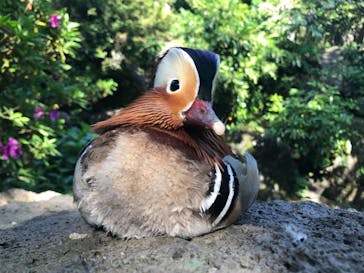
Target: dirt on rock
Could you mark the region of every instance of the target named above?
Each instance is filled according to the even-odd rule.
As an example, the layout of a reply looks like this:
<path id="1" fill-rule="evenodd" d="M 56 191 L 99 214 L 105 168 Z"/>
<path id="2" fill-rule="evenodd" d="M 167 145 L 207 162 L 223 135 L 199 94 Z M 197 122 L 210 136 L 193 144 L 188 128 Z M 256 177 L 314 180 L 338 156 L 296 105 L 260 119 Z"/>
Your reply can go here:
<path id="1" fill-rule="evenodd" d="M 29 202 L 10 202 L 0 207 L 0 272 L 142 272 L 272 272 L 364 272 L 364 213 L 353 210 L 332 209 L 314 202 L 288 202 L 284 201 L 258 202 L 246 213 L 242 215 L 237 224 L 216 232 L 189 240 L 179 238 L 157 237 L 138 240 L 122 240 L 115 238 L 101 230 L 96 230 L 84 222 L 74 205 L 71 196 L 57 195 L 48 200 Z"/>

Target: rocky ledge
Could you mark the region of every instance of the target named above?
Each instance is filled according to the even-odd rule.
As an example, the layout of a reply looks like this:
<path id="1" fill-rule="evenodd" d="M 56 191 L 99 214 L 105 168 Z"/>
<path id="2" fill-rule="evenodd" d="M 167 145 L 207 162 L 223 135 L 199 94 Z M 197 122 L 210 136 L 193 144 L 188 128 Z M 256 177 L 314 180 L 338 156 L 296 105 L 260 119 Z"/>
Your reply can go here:
<path id="1" fill-rule="evenodd" d="M 223 230 L 189 240 L 179 238 L 159 237 L 125 241 L 113 237 L 100 230 L 96 230 L 85 224 L 73 204 L 71 196 L 52 194 L 46 194 L 32 202 L 14 199 L 10 201 L 0 193 L 3 203 L 0 207 L 0 272 L 167 272 L 329 272 L 364 272 L 364 213 L 353 210 L 332 209 L 313 202 L 289 202 L 283 201 L 257 202 L 247 213 L 243 214 L 237 224 Z"/>

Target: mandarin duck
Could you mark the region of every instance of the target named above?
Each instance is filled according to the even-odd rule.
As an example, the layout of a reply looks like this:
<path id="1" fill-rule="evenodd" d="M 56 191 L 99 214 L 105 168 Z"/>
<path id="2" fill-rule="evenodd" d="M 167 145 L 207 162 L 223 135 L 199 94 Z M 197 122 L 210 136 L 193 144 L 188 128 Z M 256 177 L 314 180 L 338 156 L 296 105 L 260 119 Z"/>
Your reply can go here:
<path id="1" fill-rule="evenodd" d="M 259 181 L 257 163 L 250 154 L 246 153 L 243 162 L 236 160 L 223 138 L 225 126 L 218 118 L 212 108 L 212 100 L 220 61 L 218 55 L 209 51 L 175 47 L 168 50 L 160 59 L 155 71 L 153 88 L 109 119 L 96 123 L 92 129 L 101 134 L 90 142 L 81 153 L 75 168 L 74 181 L 74 197 L 82 216 L 89 224 L 97 226 L 122 238 L 139 238 L 157 235 L 175 236 L 189 238 L 223 228 L 233 223 L 241 213 L 249 208 L 255 199 L 259 188 Z"/>

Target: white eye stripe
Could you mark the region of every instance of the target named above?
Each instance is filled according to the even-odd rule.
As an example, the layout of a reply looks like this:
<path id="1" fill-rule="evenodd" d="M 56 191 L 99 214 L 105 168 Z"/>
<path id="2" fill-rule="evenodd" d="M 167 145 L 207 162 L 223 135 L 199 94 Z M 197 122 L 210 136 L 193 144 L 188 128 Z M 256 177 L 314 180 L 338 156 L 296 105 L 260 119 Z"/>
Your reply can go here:
<path id="1" fill-rule="evenodd" d="M 172 80 L 177 79 L 179 80 L 180 90 L 182 86 L 185 81 L 189 81 L 191 79 L 186 79 L 184 73 L 184 69 L 188 64 L 190 69 L 194 70 L 191 72 L 194 74 L 196 83 L 195 82 L 194 93 L 196 97 L 197 95 L 200 84 L 198 72 L 193 60 L 186 52 L 179 48 L 170 48 L 167 53 L 162 59 L 158 65 L 155 76 L 154 81 L 153 87 L 166 87 L 168 93 L 176 93 L 176 91 L 168 90 Z"/>

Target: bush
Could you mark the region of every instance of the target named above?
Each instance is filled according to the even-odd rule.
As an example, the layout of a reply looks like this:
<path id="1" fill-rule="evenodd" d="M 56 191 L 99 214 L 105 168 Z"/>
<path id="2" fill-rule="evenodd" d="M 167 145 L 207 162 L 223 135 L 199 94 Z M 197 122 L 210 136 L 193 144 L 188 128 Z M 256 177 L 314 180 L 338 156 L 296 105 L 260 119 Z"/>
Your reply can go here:
<path id="1" fill-rule="evenodd" d="M 357 34 L 363 21 L 362 12 L 362 4 L 355 2 L 350 3 L 346 1 L 312 1 L 300 1 L 289 7 L 285 7 L 281 13 L 284 33 L 279 39 L 279 47 L 286 52 L 286 61 L 280 66 L 277 79 L 278 84 L 267 86 L 263 89 L 269 88 L 277 92 L 269 98 L 263 120 L 268 120 L 268 129 L 265 134 L 274 138 L 278 145 L 288 146 L 290 152 L 288 160 L 295 160 L 297 177 L 305 178 L 306 183 L 298 182 L 296 186 L 291 186 L 299 196 L 302 189 L 307 187 L 309 177 L 320 179 L 329 176 L 328 167 L 339 161 L 341 165 L 345 165 L 347 156 L 351 154 L 352 140 L 357 134 L 356 130 L 352 128 L 353 112 L 357 109 L 360 84 L 355 76 L 359 69 L 348 58 L 347 48 L 351 48 L 351 54 L 359 61 L 362 57 L 362 53 L 356 45 L 355 39 L 360 39 Z M 358 89 L 350 93 L 345 83 L 350 85 L 356 83 Z M 274 179 L 280 184 L 289 184 L 282 181 L 276 175 Z"/>
<path id="2" fill-rule="evenodd" d="M 99 88 L 88 75 L 72 76 L 72 68 L 69 64 L 69 59 L 75 58 L 75 49 L 80 47 L 80 35 L 77 23 L 71 22 L 65 10 L 53 10 L 49 1 L 17 1 L 5 0 L 0 2 L 0 41 L 1 63 L 0 86 L 0 127 L 5 129 L 0 132 L 1 151 L 0 168 L 0 190 L 15 186 L 26 188 L 39 189 L 49 188 L 63 191 L 71 185 L 65 186 L 63 173 L 71 174 L 75 163 L 70 161 L 71 154 L 77 154 L 79 149 L 85 142 L 84 138 L 86 127 L 79 131 L 79 125 L 75 125 L 77 109 L 86 106 L 90 101 L 89 97 L 96 96 L 100 93 L 110 93 L 111 90 Z M 74 146 L 75 150 L 66 151 L 65 147 L 71 147 L 70 143 L 58 142 L 62 138 L 67 138 L 81 144 Z M 52 162 L 61 160 L 64 172 L 60 172 Z"/>
<path id="3" fill-rule="evenodd" d="M 3 54 L 0 79 L 0 101 L 3 102 L 0 107 L 0 126 L 7 129 L 0 133 L 1 150 L 0 169 L 0 190 L 15 186 L 35 190 L 53 189 L 64 192 L 70 190 L 74 165 L 81 147 L 94 135 L 88 133 L 89 127 L 80 120 L 90 121 L 96 108 L 95 104 L 102 99 L 110 96 L 119 86 L 119 99 L 111 99 L 112 103 L 119 101 L 117 107 L 128 102 L 146 87 L 145 75 L 156 54 L 160 50 L 162 38 L 166 36 L 171 14 L 165 1 L 148 2 L 142 1 L 86 1 L 80 2 L 62 1 L 32 1 L 24 2 L 5 0 L 0 3 L 0 49 Z M 70 21 L 70 16 L 78 23 Z"/>
<path id="4" fill-rule="evenodd" d="M 332 164 L 332 161 L 338 157 L 345 158 L 351 151 L 351 146 L 349 137 L 351 133 L 349 130 L 352 120 L 352 116 L 345 109 L 349 107 L 349 103 L 341 99 L 337 90 L 329 86 L 322 86 L 321 89 L 317 90 L 321 86 L 312 86 L 313 90 L 305 91 L 294 89 L 290 89 L 290 97 L 279 102 L 281 106 L 277 108 L 276 102 L 271 104 L 271 113 L 265 116 L 271 120 L 271 125 L 266 134 L 275 136 L 278 144 L 288 145 L 291 150 L 291 155 L 295 160 L 304 162 L 300 165 L 300 173 L 304 175 L 311 173 L 317 176 L 322 175 L 322 171 Z"/>
<path id="5" fill-rule="evenodd" d="M 97 103 L 100 97 L 95 97 L 91 112 L 103 112 L 109 108 L 118 108 L 128 103 L 148 88 L 146 78 L 155 58 L 165 43 L 171 39 L 170 26 L 173 21 L 174 16 L 167 1 L 163 0 L 155 1 L 88 0 L 80 1 L 56 0 L 58 6 L 67 8 L 72 18 L 80 23 L 81 41 L 82 47 L 76 50 L 78 59 L 72 60 L 72 66 L 97 78 L 108 78 L 117 83 L 118 87 L 113 96 L 109 96 Z M 90 115 L 87 113 L 84 118 L 88 119 Z"/>

